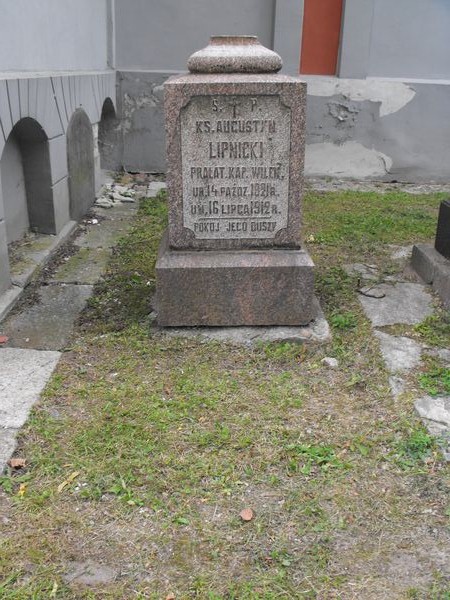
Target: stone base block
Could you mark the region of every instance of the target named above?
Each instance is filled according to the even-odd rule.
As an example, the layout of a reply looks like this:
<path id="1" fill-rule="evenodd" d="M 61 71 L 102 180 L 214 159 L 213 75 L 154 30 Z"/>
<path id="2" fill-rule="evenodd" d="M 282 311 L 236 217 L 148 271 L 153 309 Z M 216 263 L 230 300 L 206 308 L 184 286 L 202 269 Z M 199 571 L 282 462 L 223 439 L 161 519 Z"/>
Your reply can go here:
<path id="1" fill-rule="evenodd" d="M 188 251 L 178 251 L 168 248 L 167 234 L 162 240 L 156 267 L 157 286 L 156 299 L 156 308 L 158 315 L 158 325 L 174 327 L 187 326 L 294 326 L 307 324 L 316 316 L 317 308 L 314 302 L 314 265 L 308 253 L 303 250 Z"/>
<path id="2" fill-rule="evenodd" d="M 433 289 L 440 297 L 445 307 L 450 309 L 450 260 L 447 259 L 438 252 L 432 246 L 424 244 L 418 244 L 413 247 L 412 260 L 412 266 L 421 278 L 427 283 L 432 284 Z"/>

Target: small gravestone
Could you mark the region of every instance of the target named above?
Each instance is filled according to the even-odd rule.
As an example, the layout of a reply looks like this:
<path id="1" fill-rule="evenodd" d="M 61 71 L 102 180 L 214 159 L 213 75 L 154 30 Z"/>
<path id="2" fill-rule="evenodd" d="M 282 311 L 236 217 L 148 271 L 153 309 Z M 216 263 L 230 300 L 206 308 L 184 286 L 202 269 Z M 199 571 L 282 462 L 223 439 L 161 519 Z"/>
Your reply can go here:
<path id="1" fill-rule="evenodd" d="M 443 256 L 448 259 L 450 259 L 450 200 L 446 200 L 441 202 L 439 211 L 435 242 L 435 249 Z"/>
<path id="2" fill-rule="evenodd" d="M 208 47 L 192 55 L 188 62 L 189 74 L 170 78 L 165 84 L 165 111 L 168 161 L 167 184 L 169 204 L 169 227 L 161 245 L 156 267 L 158 324 L 163 326 L 305 325 L 315 317 L 315 304 L 313 300 L 313 262 L 301 245 L 301 207 L 304 157 L 306 84 L 296 78 L 277 74 L 283 63 L 277 54 L 265 48 L 252 36 L 215 36 Z"/>

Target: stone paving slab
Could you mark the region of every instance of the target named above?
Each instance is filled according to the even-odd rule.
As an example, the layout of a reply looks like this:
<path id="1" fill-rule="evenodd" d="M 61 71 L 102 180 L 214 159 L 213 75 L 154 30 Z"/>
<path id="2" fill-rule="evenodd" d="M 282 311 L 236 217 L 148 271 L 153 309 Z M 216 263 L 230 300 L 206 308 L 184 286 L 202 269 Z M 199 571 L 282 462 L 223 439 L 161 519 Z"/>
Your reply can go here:
<path id="1" fill-rule="evenodd" d="M 366 315 L 375 327 L 398 324 L 418 324 L 433 312 L 432 297 L 426 288 L 422 284 L 412 283 L 398 282 L 392 285 L 390 284 L 380 284 L 370 289 L 370 293 L 378 296 L 385 295 L 383 298 L 374 298 L 361 295 L 360 300 Z"/>
<path id="2" fill-rule="evenodd" d="M 59 360 L 60 352 L 12 348 L 0 348 L 0 425 L 4 428 L 18 428 L 25 422 L 32 404 L 38 397 Z"/>
<path id="3" fill-rule="evenodd" d="M 375 331 L 375 335 L 380 343 L 380 348 L 388 370 L 390 373 L 407 372 L 411 370 L 420 364 L 421 356 L 421 345 L 409 338 L 402 336 L 393 336 L 379 331 Z"/>
<path id="4" fill-rule="evenodd" d="M 98 281 L 105 270 L 111 255 L 111 250 L 108 248 L 80 248 L 79 252 L 69 257 L 67 261 L 60 265 L 53 276 L 52 281 L 61 283 L 74 284 L 82 284 L 93 285 Z"/>
<path id="5" fill-rule="evenodd" d="M 77 225 L 75 221 L 70 221 L 64 227 L 58 235 L 52 235 L 36 234 L 35 238 L 25 247 L 22 249 L 23 259 L 16 265 L 12 267 L 11 274 L 12 283 L 23 288 L 28 284 L 37 268 L 43 265 L 49 258 L 51 254 L 67 241 L 74 231 Z"/>
<path id="6" fill-rule="evenodd" d="M 92 285 L 51 285 L 39 288 L 39 301 L 31 305 L 21 312 L 8 317 L 1 327 L 3 333 L 9 337 L 7 347 L 24 348 L 31 348 L 43 350 L 61 350 L 66 346 L 75 321 L 92 292 Z"/>
<path id="7" fill-rule="evenodd" d="M 7 461 L 15 448 L 17 431 L 25 423 L 32 405 L 38 400 L 41 393 L 56 366 L 60 356 L 60 352 L 9 348 L 0 348 L 0 473 L 4 470 Z"/>
<path id="8" fill-rule="evenodd" d="M 106 219 L 101 224 L 101 226 L 91 226 L 86 232 L 82 234 L 74 241 L 74 245 L 84 248 L 111 248 L 116 244 L 121 235 L 125 235 L 131 224 L 125 219 L 119 218 Z"/>

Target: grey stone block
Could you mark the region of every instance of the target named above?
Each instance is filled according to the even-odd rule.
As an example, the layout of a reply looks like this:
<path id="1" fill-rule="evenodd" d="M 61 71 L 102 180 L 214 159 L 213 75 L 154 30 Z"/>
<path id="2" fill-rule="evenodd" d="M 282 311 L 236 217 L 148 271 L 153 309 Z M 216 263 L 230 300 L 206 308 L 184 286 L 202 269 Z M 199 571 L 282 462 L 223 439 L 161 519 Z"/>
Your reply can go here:
<path id="1" fill-rule="evenodd" d="M 437 254 L 436 250 L 431 246 L 424 244 L 418 244 L 413 246 L 411 263 L 413 268 L 425 283 L 431 284 L 434 278 L 434 263 L 433 256 Z"/>
<path id="2" fill-rule="evenodd" d="M 55 282 L 65 283 L 94 285 L 98 281 L 105 270 L 111 256 L 111 252 L 109 248 L 80 248 L 78 253 L 68 258 L 68 261 L 59 266 L 52 279 Z"/>
<path id="3" fill-rule="evenodd" d="M 450 261 L 447 261 L 448 264 L 444 265 L 440 264 L 436 266 L 435 277 L 432 286 L 441 299 L 444 305 L 447 309 L 450 308 Z"/>
<path id="4" fill-rule="evenodd" d="M 49 140 L 49 153 L 52 183 L 55 183 L 59 181 L 68 174 L 67 167 L 67 151 L 66 138 L 65 134 Z"/>
<path id="5" fill-rule="evenodd" d="M 389 373 L 406 372 L 411 370 L 419 365 L 421 357 L 421 345 L 409 338 L 393 336 L 379 331 L 375 331 L 375 336 L 379 339 L 382 354 L 386 364 Z"/>
<path id="6" fill-rule="evenodd" d="M 29 78 L 26 79 L 19 79 L 18 82 L 19 87 L 20 107 L 20 112 L 21 118 L 28 117 L 28 86 Z"/>
<path id="7" fill-rule="evenodd" d="M 25 288 L 32 278 L 38 268 L 45 264 L 52 253 L 66 241 L 76 228 L 76 223 L 70 220 L 61 230 L 57 235 L 37 235 L 34 240 L 29 242 L 23 252 L 23 263 L 16 265 L 11 275 L 12 283 L 18 287 Z"/>
<path id="8" fill-rule="evenodd" d="M 66 135 L 67 141 L 67 151 L 69 178 L 70 217 L 78 221 L 89 209 L 95 203 L 95 183 L 94 146 L 92 125 L 87 115 L 83 109 L 78 108 L 75 112 L 70 120 Z M 73 81 L 77 81 L 76 77 Z"/>
<path id="9" fill-rule="evenodd" d="M 314 265 L 308 254 L 302 250 L 199 251 L 176 251 L 169 249 L 166 234 L 162 241 L 156 267 L 157 285 L 156 301 L 159 326 L 238 326 L 303 325 L 309 323 L 315 316 L 313 293 Z"/>
<path id="10" fill-rule="evenodd" d="M 432 284 L 433 289 L 440 297 L 445 307 L 450 309 L 450 261 L 443 256 L 432 246 L 425 244 L 418 244 L 413 247 L 412 262 L 412 266 L 422 279 L 427 283 Z"/>
<path id="11" fill-rule="evenodd" d="M 72 88 L 71 77 L 69 76 L 63 76 L 61 79 L 62 89 L 64 101 L 68 122 L 69 122 L 75 109 L 73 97 L 71 92 Z"/>
<path id="12" fill-rule="evenodd" d="M 65 177 L 52 186 L 53 196 L 55 231 L 58 235 L 70 220 L 69 209 L 69 201 L 68 178 Z"/>

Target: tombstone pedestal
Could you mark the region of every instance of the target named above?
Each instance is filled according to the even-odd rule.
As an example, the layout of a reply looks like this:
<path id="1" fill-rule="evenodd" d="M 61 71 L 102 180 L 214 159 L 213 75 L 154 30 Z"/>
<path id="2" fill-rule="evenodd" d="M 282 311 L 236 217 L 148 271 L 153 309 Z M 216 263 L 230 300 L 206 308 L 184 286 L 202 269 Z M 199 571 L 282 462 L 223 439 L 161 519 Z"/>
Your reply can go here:
<path id="1" fill-rule="evenodd" d="M 306 85 L 298 79 L 276 74 L 281 67 L 281 59 L 273 52 L 262 47 L 253 36 L 223 37 L 212 38 L 210 47 L 193 55 L 189 60 L 190 74 L 170 78 L 165 85 L 165 104 L 168 169 L 169 229 L 161 245 L 156 267 L 157 285 L 156 300 L 159 326 L 305 325 L 315 317 L 313 294 L 313 261 L 301 246 L 301 200 L 303 179 Z"/>
<path id="2" fill-rule="evenodd" d="M 157 264 L 157 302 L 158 322 L 159 326 L 234 326 L 305 325 L 315 317 L 315 306 L 313 300 L 313 262 L 304 250 L 188 251 L 170 250 L 166 236 L 161 246 Z"/>

